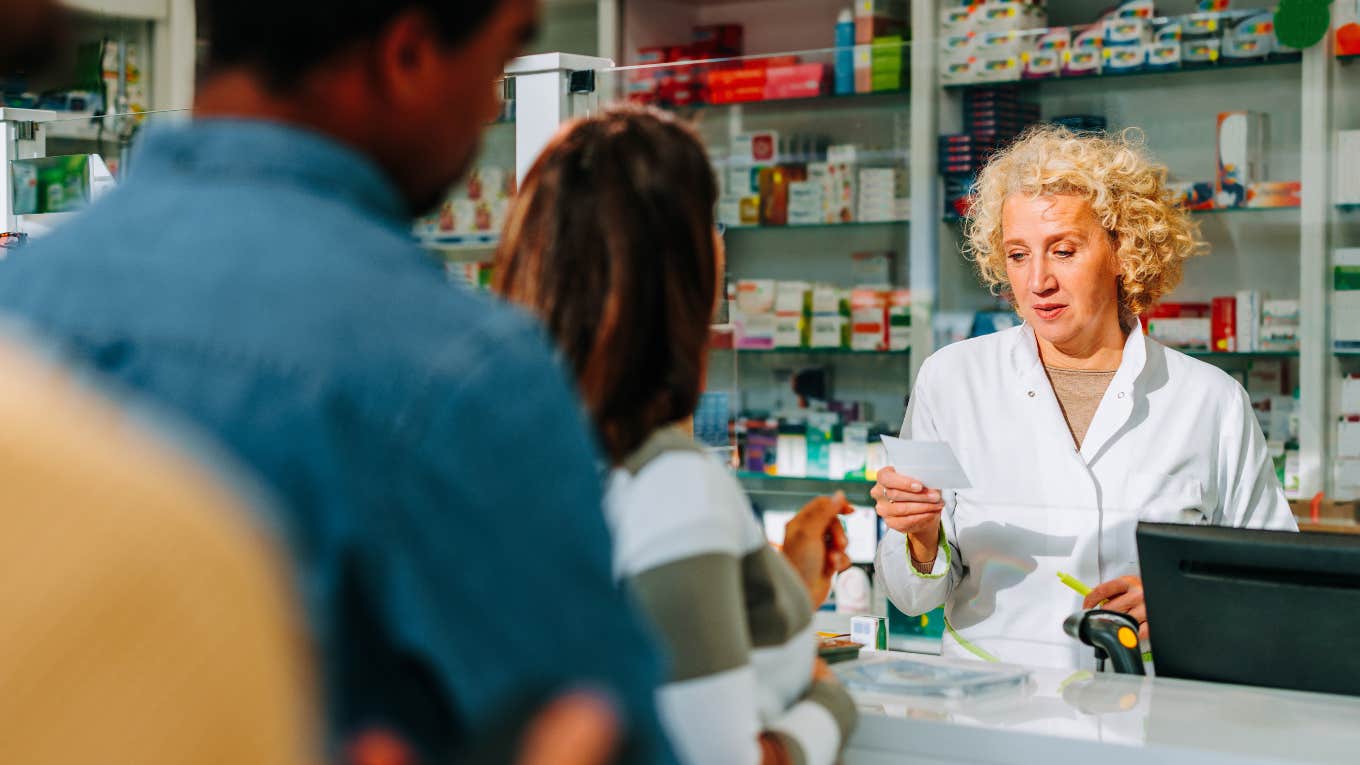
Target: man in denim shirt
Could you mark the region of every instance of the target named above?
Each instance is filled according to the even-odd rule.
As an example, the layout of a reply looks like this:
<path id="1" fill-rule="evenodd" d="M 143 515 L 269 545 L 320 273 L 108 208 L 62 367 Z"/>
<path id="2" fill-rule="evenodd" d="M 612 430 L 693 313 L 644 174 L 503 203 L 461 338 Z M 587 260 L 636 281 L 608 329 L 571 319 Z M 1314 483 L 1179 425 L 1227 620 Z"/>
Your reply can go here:
<path id="1" fill-rule="evenodd" d="M 16 314 L 113 378 L 213 433 L 276 490 L 323 671 L 332 755 L 378 738 L 434 763 L 481 746 L 550 695 L 572 686 L 595 686 L 615 698 L 625 717 L 624 762 L 670 762 L 652 698 L 662 668 L 612 576 L 593 441 L 550 348 L 534 323 L 490 299 L 451 288 L 409 235 L 411 213 L 432 207 L 471 161 L 482 126 L 496 114 L 495 81 L 536 23 L 534 0 L 367 0 L 351 3 L 210 0 L 200 3 L 212 50 L 191 123 L 146 134 L 124 185 L 87 213 L 0 267 L 0 309 Z"/>

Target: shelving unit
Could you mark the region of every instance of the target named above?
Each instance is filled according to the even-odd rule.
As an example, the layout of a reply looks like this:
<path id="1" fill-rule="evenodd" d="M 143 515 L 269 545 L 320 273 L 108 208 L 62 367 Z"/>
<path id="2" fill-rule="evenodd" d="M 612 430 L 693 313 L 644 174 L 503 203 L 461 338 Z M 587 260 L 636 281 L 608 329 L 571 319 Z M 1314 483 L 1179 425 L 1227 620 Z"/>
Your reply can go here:
<path id="1" fill-rule="evenodd" d="M 1352 70 L 1350 58 L 1336 58 L 1326 45 L 1260 60 L 1183 66 L 1179 69 L 1054 78 L 1019 83 L 1027 97 L 1039 101 L 1043 118 L 1072 113 L 1104 113 L 1112 128 L 1142 127 L 1150 150 L 1170 167 L 1175 181 L 1212 181 L 1217 112 L 1247 108 L 1269 114 L 1268 179 L 1302 181 L 1302 205 L 1295 207 L 1235 207 L 1193 211 L 1213 252 L 1187 264 L 1185 281 L 1173 298 L 1197 302 L 1242 289 L 1262 289 L 1268 297 L 1299 300 L 1304 307 L 1326 305 L 1327 253 L 1339 231 L 1360 240 L 1353 206 L 1336 207 L 1330 202 L 1325 150 L 1330 109 L 1317 107 L 1326 94 L 1341 92 L 1337 72 Z M 693 104 L 677 111 L 697 125 L 722 170 L 722 148 L 742 130 L 773 128 L 781 132 L 825 129 L 843 134 L 876 129 L 892 135 L 896 151 L 909 158 L 910 220 L 871 224 L 791 226 L 727 226 L 731 278 L 828 279 L 836 275 L 830 252 L 879 248 L 899 251 L 899 280 L 913 289 L 912 352 L 891 355 L 894 372 L 878 369 L 884 391 L 908 392 L 915 369 L 935 349 L 934 320 L 942 314 L 1005 309 L 1005 305 L 977 285 L 971 264 L 960 255 L 958 220 L 941 219 L 942 195 L 934 158 L 937 135 L 959 131 L 962 85 L 942 84 L 938 62 L 939 0 L 911 0 L 910 86 L 895 92 L 730 104 Z M 691 24 L 745 23 L 747 55 L 776 55 L 789 51 L 826 51 L 841 0 L 628 0 L 599 2 L 600 52 L 627 67 L 639 47 L 675 41 Z M 1227 354 L 1204 351 L 1190 354 L 1241 374 L 1254 363 L 1285 364 L 1287 378 L 1298 383 L 1304 493 L 1330 488 L 1324 466 L 1330 460 L 1331 380 L 1360 354 L 1332 354 L 1325 319 L 1314 311 L 1305 321 L 1301 351 Z M 884 359 L 882 354 L 830 353 L 803 350 L 727 351 L 711 354 L 711 374 L 737 394 L 777 384 L 759 379 L 765 366 L 777 370 L 803 363 L 862 364 L 861 358 Z M 1091 22 L 1099 9 L 1078 0 L 1048 0 L 1049 24 L 1076 25 Z M 601 104 L 617 99 L 625 69 L 599 73 Z M 1158 13 L 1174 15 L 1196 11 L 1193 0 L 1160 0 Z M 1234 10 L 1271 7 L 1273 0 L 1234 0 Z"/>

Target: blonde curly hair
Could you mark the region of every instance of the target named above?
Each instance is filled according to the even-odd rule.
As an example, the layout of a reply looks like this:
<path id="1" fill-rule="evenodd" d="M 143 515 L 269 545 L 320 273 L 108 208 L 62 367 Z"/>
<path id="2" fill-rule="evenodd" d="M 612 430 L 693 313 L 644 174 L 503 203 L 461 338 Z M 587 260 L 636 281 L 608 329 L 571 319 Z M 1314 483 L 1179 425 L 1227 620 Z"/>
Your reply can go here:
<path id="1" fill-rule="evenodd" d="M 1008 283 L 1002 228 L 1002 205 L 1009 196 L 1022 193 L 1033 196 L 1074 195 L 1086 198 L 1098 222 L 1115 239 L 1120 270 L 1120 306 L 1125 316 L 1140 316 L 1181 282 L 1184 260 L 1204 252 L 1198 226 L 1167 187 L 1167 168 L 1145 154 L 1142 132 L 1131 128 L 1116 136 L 1079 133 L 1063 127 L 1044 125 L 1027 130 L 1017 141 L 991 158 L 978 176 L 965 226 L 965 252 L 975 264 L 980 278 L 996 295 L 1006 294 Z"/>

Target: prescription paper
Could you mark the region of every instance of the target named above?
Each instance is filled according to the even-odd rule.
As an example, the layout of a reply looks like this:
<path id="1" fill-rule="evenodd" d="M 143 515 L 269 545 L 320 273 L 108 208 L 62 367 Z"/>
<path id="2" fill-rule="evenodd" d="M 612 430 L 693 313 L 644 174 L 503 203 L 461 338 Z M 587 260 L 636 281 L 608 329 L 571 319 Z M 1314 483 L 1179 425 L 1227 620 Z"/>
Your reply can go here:
<path id="1" fill-rule="evenodd" d="M 885 435 L 881 437 L 888 456 L 887 462 L 899 473 L 917 479 L 925 486 L 932 489 L 971 489 L 971 483 L 956 458 L 950 446 L 944 442 L 905 440 Z"/>

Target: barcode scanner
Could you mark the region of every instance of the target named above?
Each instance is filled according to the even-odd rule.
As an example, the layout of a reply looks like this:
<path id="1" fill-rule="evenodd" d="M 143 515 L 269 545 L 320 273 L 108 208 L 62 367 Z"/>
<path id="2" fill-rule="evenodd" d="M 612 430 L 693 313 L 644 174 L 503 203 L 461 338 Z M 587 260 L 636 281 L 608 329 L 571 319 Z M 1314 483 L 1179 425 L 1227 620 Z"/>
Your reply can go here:
<path id="1" fill-rule="evenodd" d="M 1145 675 L 1145 670 L 1141 655 L 1138 635 L 1139 623 L 1127 614 L 1099 609 L 1092 609 L 1073 614 L 1064 621 L 1064 631 L 1070 636 L 1095 649 L 1098 670 L 1103 671 L 1107 657 L 1112 662 L 1115 672 L 1120 674 Z"/>

